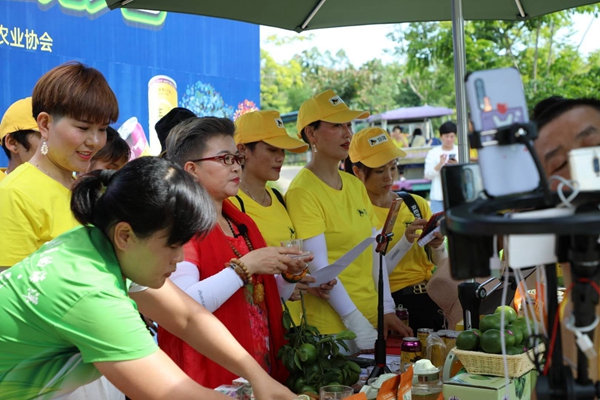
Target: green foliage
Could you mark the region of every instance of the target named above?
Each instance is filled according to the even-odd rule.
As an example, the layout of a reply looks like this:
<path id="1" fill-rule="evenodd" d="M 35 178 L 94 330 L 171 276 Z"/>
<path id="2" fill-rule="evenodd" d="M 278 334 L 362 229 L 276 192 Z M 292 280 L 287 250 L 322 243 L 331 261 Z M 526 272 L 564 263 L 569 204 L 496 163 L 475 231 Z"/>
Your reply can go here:
<path id="1" fill-rule="evenodd" d="M 297 110 L 306 99 L 327 89 L 333 89 L 349 106 L 377 113 L 400 107 L 427 105 L 455 107 L 454 82 L 454 57 L 451 22 L 421 22 L 408 24 L 396 25 L 388 37 L 397 44 L 387 51 L 394 56 L 395 61 L 385 64 L 379 59 L 374 59 L 359 67 L 352 65 L 344 51 L 322 53 L 315 47 L 299 52 L 289 61 L 279 64 L 265 51 L 261 51 L 261 109 L 278 109 L 282 113 Z M 589 14 L 597 17 L 600 13 L 600 3 L 572 9 L 524 21 L 470 21 L 465 23 L 465 35 L 467 71 L 514 66 L 521 72 L 528 104 L 532 106 L 543 98 L 557 94 L 568 97 L 597 97 L 600 89 L 600 50 L 585 56 L 580 53 L 578 46 L 568 43 L 568 36 L 573 33 L 572 15 Z M 267 40 L 280 44 L 313 39 L 299 36 L 292 39 L 272 37 Z"/>
<path id="2" fill-rule="evenodd" d="M 473 21 L 465 23 L 465 38 L 467 71 L 514 66 L 519 70 L 523 79 L 526 96 L 530 107 L 545 97 L 556 94 L 568 97 L 596 96 L 600 88 L 600 83 L 597 79 L 599 54 L 595 51 L 586 58 L 580 54 L 577 47 L 568 43 L 567 39 L 572 32 L 571 15 L 584 13 L 598 15 L 600 5 L 590 5 L 523 21 Z M 414 90 L 423 101 L 452 107 L 454 103 L 454 67 L 452 29 L 450 22 L 425 22 L 397 26 L 389 36 L 398 45 L 392 50 L 395 55 L 406 60 L 407 80 L 414 82 Z M 570 33 L 559 37 L 558 31 Z M 431 88 L 437 88 L 441 93 L 432 92 Z"/>
<path id="3" fill-rule="evenodd" d="M 343 331 L 335 335 L 322 335 L 317 328 L 307 323 L 305 316 L 306 315 L 303 294 L 301 298 L 303 313 L 300 325 L 295 325 L 285 302 L 282 320 L 284 328 L 288 333 L 284 336 L 289 342 L 279 350 L 277 357 L 281 359 L 283 364 L 290 373 L 290 377 L 286 381 L 286 386 L 296 393 L 317 392 L 320 387 L 336 382 L 347 385 L 351 385 L 357 382 L 360 374 L 360 367 L 346 358 L 340 351 L 340 347 L 348 351 L 349 349 L 343 340 L 351 340 L 356 338 L 356 334 L 350 331 Z"/>

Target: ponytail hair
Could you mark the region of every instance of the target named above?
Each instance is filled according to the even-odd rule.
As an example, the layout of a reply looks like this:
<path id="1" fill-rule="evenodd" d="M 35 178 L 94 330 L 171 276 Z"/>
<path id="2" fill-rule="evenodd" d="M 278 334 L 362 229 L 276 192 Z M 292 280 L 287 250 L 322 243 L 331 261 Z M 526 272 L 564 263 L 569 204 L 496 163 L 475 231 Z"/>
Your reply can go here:
<path id="1" fill-rule="evenodd" d="M 129 223 L 137 236 L 144 240 L 160 230 L 168 230 L 168 245 L 177 245 L 186 243 L 195 236 L 204 234 L 211 230 L 216 222 L 216 213 L 212 200 L 206 191 L 186 172 L 173 162 L 157 157 L 142 157 L 127 163 L 120 171 L 104 170 L 96 170 L 82 176 L 76 181 L 72 192 L 71 209 L 76 219 L 83 225 L 94 225 L 106 234 L 116 224 L 121 221 Z"/>

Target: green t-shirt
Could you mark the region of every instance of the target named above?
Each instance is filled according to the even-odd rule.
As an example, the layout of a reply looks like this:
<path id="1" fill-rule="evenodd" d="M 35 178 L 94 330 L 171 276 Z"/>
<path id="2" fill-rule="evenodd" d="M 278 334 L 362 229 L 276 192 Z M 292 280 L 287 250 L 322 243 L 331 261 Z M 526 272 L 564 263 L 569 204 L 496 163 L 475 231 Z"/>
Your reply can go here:
<path id="1" fill-rule="evenodd" d="M 0 387 L 0 399 L 16 399 L 24 398 L 47 399 L 67 393 L 100 377 L 100 373 L 92 363 L 97 362 L 139 359 L 155 352 L 157 347 L 140 318 L 135 302 L 128 297 L 127 288 L 111 244 L 98 228 L 78 227 L 49 242 L 21 262 L 0 274 Z"/>

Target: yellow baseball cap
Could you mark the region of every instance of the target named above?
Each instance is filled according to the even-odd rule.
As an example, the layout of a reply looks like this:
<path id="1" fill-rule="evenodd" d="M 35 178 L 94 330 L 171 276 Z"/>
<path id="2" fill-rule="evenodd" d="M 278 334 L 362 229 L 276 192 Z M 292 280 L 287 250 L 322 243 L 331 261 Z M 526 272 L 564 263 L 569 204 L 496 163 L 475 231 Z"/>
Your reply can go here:
<path id="1" fill-rule="evenodd" d="M 327 90 L 305 101 L 301 106 L 299 110 L 297 122 L 298 137 L 301 138 L 301 133 L 304 128 L 310 124 L 317 121 L 323 121 L 331 123 L 347 123 L 357 119 L 363 119 L 369 117 L 370 113 L 366 111 L 356 110 L 351 110 L 337 94 L 332 90 Z"/>
<path id="2" fill-rule="evenodd" d="M 350 145 L 349 152 L 350 160 L 354 163 L 360 162 L 370 168 L 378 168 L 399 157 L 406 157 L 407 153 L 401 149 L 397 147 L 391 139 L 388 133 L 383 129 L 376 127 L 370 127 L 364 129 L 353 135 Z"/>
<path id="3" fill-rule="evenodd" d="M 37 123 L 32 114 L 32 97 L 28 97 L 17 101 L 10 106 L 6 111 L 0 123 L 0 145 L 7 134 L 19 131 L 28 131 L 30 130 L 39 131 Z"/>
<path id="4" fill-rule="evenodd" d="M 245 113 L 235 120 L 235 130 L 234 139 L 236 144 L 243 144 L 263 141 L 269 145 L 296 153 L 303 153 L 308 149 L 308 145 L 305 143 L 288 135 L 279 112 L 272 110 L 263 110 Z"/>

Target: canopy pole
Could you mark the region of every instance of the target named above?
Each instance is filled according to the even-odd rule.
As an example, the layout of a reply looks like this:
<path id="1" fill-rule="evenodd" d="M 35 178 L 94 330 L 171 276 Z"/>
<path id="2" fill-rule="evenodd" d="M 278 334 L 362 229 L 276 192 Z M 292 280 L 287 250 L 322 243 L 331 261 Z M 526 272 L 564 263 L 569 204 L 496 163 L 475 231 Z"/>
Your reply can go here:
<path id="1" fill-rule="evenodd" d="M 526 18 L 527 15 L 524 10 L 520 0 L 515 0 L 516 5 L 519 11 L 520 17 L 522 18 Z"/>
<path id="2" fill-rule="evenodd" d="M 304 30 L 305 30 L 307 26 L 317 13 L 326 1 L 327 0 L 320 0 L 319 2 L 309 15 L 304 21 L 301 26 L 296 28 L 296 31 L 299 33 Z"/>
<path id="3" fill-rule="evenodd" d="M 462 0 L 452 0 L 452 29 L 453 35 L 454 57 L 455 86 L 456 98 L 458 148 L 458 159 L 460 163 L 469 163 L 468 129 L 468 120 L 466 94 L 464 81 L 466 73 L 466 58 L 464 28 L 464 20 L 462 10 Z"/>

